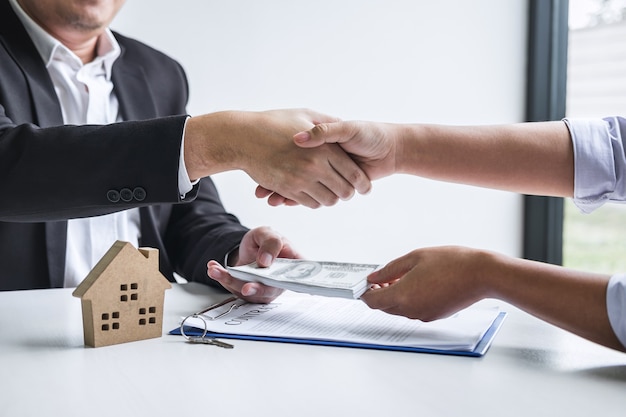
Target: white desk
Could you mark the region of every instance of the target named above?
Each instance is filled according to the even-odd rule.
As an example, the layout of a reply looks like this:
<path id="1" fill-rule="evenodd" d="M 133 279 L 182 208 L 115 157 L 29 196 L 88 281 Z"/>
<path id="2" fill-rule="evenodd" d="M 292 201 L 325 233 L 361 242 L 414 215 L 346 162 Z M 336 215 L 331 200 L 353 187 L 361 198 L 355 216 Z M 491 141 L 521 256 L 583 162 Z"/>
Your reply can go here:
<path id="1" fill-rule="evenodd" d="M 64 289 L 9 292 L 0 292 L 0 413 L 5 417 L 34 416 L 206 416 L 210 417 L 253 416 L 456 416 L 588 416 L 606 417 L 626 415 L 626 355 L 600 347 L 540 321 L 509 306 L 505 308 L 509 314 L 486 357 L 477 358 L 234 340 L 235 349 L 227 350 L 211 346 L 187 344 L 182 337 L 165 335 L 161 338 L 99 348 L 83 348 L 80 300 Z M 166 291 L 164 333 L 177 326 L 180 317 L 203 308 L 225 296 L 201 285 L 185 284 Z"/>

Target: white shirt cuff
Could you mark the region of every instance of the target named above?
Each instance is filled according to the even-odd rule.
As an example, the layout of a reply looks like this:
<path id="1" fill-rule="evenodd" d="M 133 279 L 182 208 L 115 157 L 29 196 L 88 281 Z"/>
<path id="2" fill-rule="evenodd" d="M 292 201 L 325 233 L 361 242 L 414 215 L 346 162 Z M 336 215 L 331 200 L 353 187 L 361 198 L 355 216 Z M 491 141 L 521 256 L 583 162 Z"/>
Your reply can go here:
<path id="1" fill-rule="evenodd" d="M 179 191 L 181 198 L 184 199 L 186 194 L 192 190 L 194 185 L 196 185 L 199 181 L 199 179 L 192 182 L 189 177 L 186 167 L 184 159 L 184 142 L 185 132 L 187 120 L 189 120 L 189 116 L 185 122 L 185 123 L 181 140 L 179 163 L 178 179 Z"/>
<path id="2" fill-rule="evenodd" d="M 619 274 L 611 276 L 607 289 L 606 299 L 608 316 L 612 329 L 622 345 L 626 347 L 626 274 Z"/>

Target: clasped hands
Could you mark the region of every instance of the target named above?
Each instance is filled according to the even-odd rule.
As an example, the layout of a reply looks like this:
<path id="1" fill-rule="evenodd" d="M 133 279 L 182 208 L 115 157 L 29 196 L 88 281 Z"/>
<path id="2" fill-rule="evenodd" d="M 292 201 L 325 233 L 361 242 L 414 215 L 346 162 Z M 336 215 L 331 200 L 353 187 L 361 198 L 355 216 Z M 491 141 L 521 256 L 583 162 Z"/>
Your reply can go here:
<path id="1" fill-rule="evenodd" d="M 243 170 L 259 185 L 259 189 L 279 195 L 287 202 L 313 208 L 335 205 L 339 200 L 348 200 L 357 192 L 363 194 L 369 192 L 371 183 L 366 172 L 337 144 L 326 144 L 308 149 L 295 145 L 293 138 L 296 133 L 308 130 L 318 124 L 340 121 L 333 117 L 305 109 L 292 109 L 257 112 L 227 111 L 208 114 L 190 118 L 186 126 L 184 157 L 191 180 L 221 172 L 232 170 Z M 256 196 L 263 197 L 262 190 Z"/>

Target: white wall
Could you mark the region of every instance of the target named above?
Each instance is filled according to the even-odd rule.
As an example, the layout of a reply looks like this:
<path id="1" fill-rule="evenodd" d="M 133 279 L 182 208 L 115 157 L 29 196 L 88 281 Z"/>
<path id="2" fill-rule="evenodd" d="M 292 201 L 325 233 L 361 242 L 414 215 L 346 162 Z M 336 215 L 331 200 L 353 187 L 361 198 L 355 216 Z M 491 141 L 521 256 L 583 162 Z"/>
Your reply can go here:
<path id="1" fill-rule="evenodd" d="M 162 50 L 179 60 L 188 72 L 192 93 L 188 109 L 191 115 L 227 109 L 258 110 L 288 107 L 308 107 L 347 119 L 367 119 L 392 122 L 422 122 L 456 124 L 505 123 L 522 121 L 524 115 L 527 3 L 522 0 L 448 0 L 428 1 L 406 0 L 258 0 L 204 1 L 130 0 L 123 8 L 112 27 Z M 215 176 L 226 207 L 249 226 L 269 225 L 286 235 L 305 256 L 322 260 L 385 262 L 423 245 L 458 244 L 489 248 L 513 255 L 521 254 L 522 198 L 513 194 L 401 176 L 376 181 L 373 192 L 326 209 L 274 208 L 253 196 L 255 185 L 245 174 L 233 172 Z"/>

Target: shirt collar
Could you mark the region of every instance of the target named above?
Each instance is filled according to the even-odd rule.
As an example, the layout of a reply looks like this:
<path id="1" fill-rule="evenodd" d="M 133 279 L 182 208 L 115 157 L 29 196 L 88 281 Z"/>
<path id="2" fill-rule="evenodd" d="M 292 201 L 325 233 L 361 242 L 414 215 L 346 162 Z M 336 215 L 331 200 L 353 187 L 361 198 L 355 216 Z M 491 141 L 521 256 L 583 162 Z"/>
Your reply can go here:
<path id="1" fill-rule="evenodd" d="M 81 61 L 75 54 L 59 41 L 48 33 L 27 15 L 16 0 L 9 0 L 13 9 L 22 23 L 34 44 L 46 66 L 49 67 L 53 60 L 60 50 L 65 50 L 67 56 L 71 56 L 82 65 Z M 106 75 L 107 80 L 111 78 L 111 70 L 114 63 L 119 56 L 121 51 L 119 44 L 113 35 L 108 27 L 103 34 L 98 38 L 96 56 L 93 62 L 101 61 Z"/>

